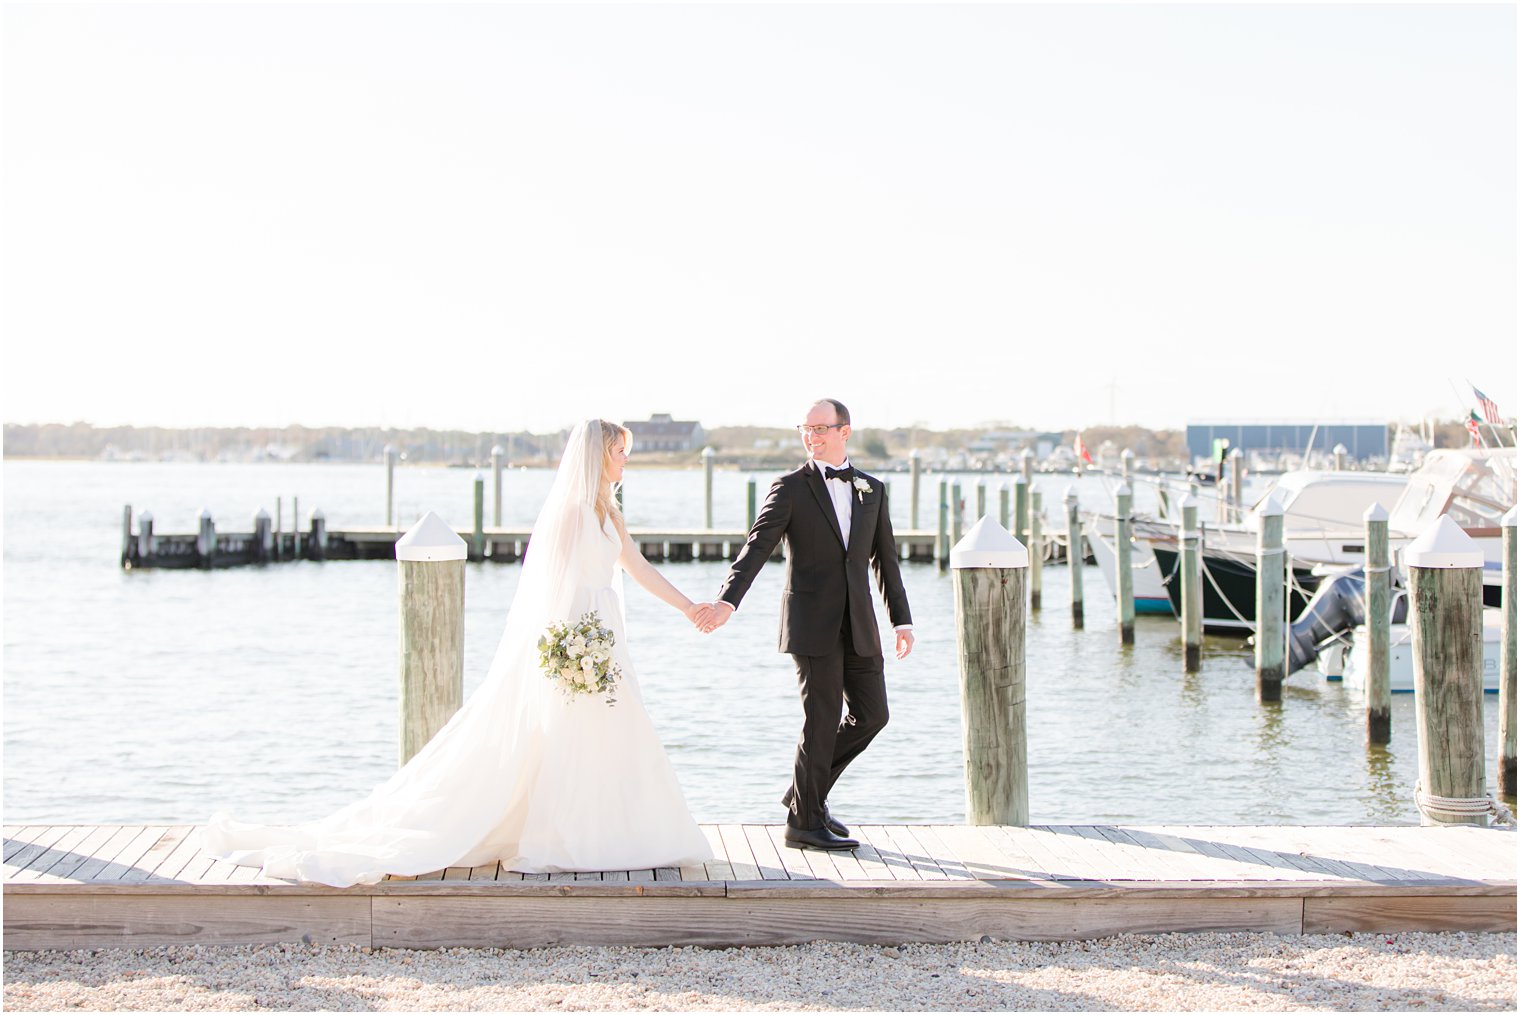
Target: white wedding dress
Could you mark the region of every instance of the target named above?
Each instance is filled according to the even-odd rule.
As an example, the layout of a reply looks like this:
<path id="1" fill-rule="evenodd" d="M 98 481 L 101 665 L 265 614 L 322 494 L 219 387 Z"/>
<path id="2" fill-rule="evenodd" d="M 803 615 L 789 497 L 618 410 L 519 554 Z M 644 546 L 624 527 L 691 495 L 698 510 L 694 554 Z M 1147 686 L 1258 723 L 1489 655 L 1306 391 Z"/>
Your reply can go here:
<path id="1" fill-rule="evenodd" d="M 260 866 L 269 876 L 340 886 L 375 883 L 387 875 L 418 875 L 450 866 L 478 866 L 499 860 L 506 869 L 527 872 L 628 870 L 699 863 L 713 856 L 707 839 L 690 815 L 673 768 L 644 708 L 628 647 L 617 562 L 622 547 L 612 519 L 599 524 L 591 504 L 601 468 L 600 425 L 595 419 L 574 429 L 549 500 L 535 526 L 524 570 L 491 671 L 458 712 L 404 767 L 364 798 L 317 822 L 286 827 L 240 823 L 219 811 L 201 831 L 208 852 L 237 864 Z M 593 609 L 614 632 L 613 658 L 623 671 L 613 706 L 600 695 L 565 695 L 539 670 L 536 641 L 551 621 L 577 619 Z"/>

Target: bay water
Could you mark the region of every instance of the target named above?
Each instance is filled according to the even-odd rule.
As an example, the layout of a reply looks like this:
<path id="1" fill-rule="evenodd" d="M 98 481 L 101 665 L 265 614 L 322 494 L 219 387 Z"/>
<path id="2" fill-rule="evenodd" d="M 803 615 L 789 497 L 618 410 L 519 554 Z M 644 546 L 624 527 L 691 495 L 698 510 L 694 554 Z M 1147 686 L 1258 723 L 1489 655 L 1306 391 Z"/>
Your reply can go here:
<path id="1" fill-rule="evenodd" d="M 249 531 L 256 511 L 299 498 L 303 517 L 321 507 L 331 530 L 383 520 L 384 474 L 379 465 L 59 462 L 12 460 L 4 462 L 4 821 L 8 823 L 195 823 L 221 808 L 249 820 L 292 821 L 320 817 L 362 794 L 396 768 L 399 627 L 397 565 L 391 561 L 304 562 L 214 571 L 123 571 L 118 565 L 123 504 L 152 511 L 159 532 L 191 532 L 205 506 L 223 531 Z M 1068 568 L 1045 568 L 1044 610 L 1030 617 L 1027 648 L 1030 806 L 1034 823 L 1411 823 L 1419 820 L 1411 798 L 1417 773 L 1413 696 L 1393 697 L 1393 743 L 1384 749 L 1364 746 L 1359 693 L 1308 670 L 1288 679 L 1281 704 L 1257 705 L 1250 648 L 1239 638 L 1207 638 L 1201 673 L 1183 674 L 1178 624 L 1170 617 L 1138 617 L 1134 647 L 1118 646 L 1113 598 L 1095 567 L 1085 569 L 1086 628 L 1071 629 Z M 764 567 L 736 617 L 713 635 L 700 635 L 676 612 L 627 582 L 629 641 L 646 703 L 699 821 L 778 822 L 801 719 L 793 665 L 775 649 L 783 566 Z M 918 640 L 910 658 L 885 664 L 892 722 L 835 787 L 830 806 L 846 822 L 963 822 L 966 813 L 952 577 L 928 563 L 902 564 Z M 517 564 L 467 564 L 465 688 L 467 695 L 486 672 L 520 573 Z M 630 468 L 624 496 L 630 528 L 701 526 L 702 472 Z M 471 518 L 472 470 L 405 466 L 397 471 L 397 517 L 410 520 L 429 508 L 460 528 Z M 505 475 L 505 525 L 528 527 L 549 487 L 549 469 L 512 469 Z M 1085 509 L 1111 505 L 1112 481 L 1101 476 L 1039 475 L 1049 524 L 1061 525 L 1060 498 L 1073 484 Z M 724 578 L 726 562 L 657 564 L 692 599 L 712 599 Z M 746 474 L 720 470 L 715 477 L 715 526 L 743 528 Z M 890 478 L 894 524 L 908 527 L 907 474 Z M 926 475 L 920 502 L 924 528 L 935 519 L 934 481 Z M 1496 695 L 1483 703 L 1490 758 L 1497 729 Z M 1136 510 L 1155 503 L 1142 482 Z M 961 477 L 969 501 L 979 477 Z"/>

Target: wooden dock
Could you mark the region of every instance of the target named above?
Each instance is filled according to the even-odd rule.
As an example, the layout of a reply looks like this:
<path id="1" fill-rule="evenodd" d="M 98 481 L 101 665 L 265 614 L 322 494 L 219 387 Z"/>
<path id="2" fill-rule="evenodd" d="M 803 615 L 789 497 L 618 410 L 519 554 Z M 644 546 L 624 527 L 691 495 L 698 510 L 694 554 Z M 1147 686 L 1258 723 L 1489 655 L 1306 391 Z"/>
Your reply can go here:
<path id="1" fill-rule="evenodd" d="M 862 848 L 838 855 L 786 849 L 779 825 L 703 825 L 718 859 L 698 867 L 526 876 L 492 865 L 341 889 L 262 878 L 258 870 L 213 860 L 199 850 L 194 826 L 18 826 L 4 829 L 4 948 L 21 950 L 307 941 L 424 948 L 455 946 L 530 947 L 575 944 L 736 946 L 794 943 L 820 939 L 872 943 L 955 941 L 982 937 L 1046 940 L 1099 937 L 1125 932 L 1264 931 L 1287 935 L 1349 931 L 1513 931 L 1516 926 L 1516 841 L 1513 832 L 1465 826 L 1310 827 L 1288 826 L 1010 826 L 870 825 L 853 828 Z"/>

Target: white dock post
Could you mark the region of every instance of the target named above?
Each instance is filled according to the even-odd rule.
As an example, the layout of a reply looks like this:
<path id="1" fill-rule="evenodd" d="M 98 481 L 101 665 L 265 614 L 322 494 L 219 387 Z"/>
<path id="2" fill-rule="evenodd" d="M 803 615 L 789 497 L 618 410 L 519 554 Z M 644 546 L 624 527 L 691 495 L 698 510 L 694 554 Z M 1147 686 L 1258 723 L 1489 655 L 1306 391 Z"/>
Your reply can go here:
<path id="1" fill-rule="evenodd" d="M 276 509 L 273 520 L 274 542 L 274 555 L 277 560 L 283 558 L 283 508 L 282 497 L 276 496 Z"/>
<path id="2" fill-rule="evenodd" d="M 1067 487 L 1063 501 L 1066 513 L 1068 544 L 1067 554 L 1070 573 L 1072 618 L 1074 628 L 1081 629 L 1085 626 L 1083 580 L 1084 554 L 1082 550 L 1083 542 L 1077 495 L 1074 485 Z"/>
<path id="3" fill-rule="evenodd" d="M 1115 517 L 1114 526 L 1116 591 L 1119 637 L 1121 645 L 1134 645 L 1135 609 L 1133 592 L 1132 549 L 1130 533 L 1133 497 L 1130 487 L 1126 481 L 1120 485 L 1115 493 Z"/>
<path id="4" fill-rule="evenodd" d="M 1501 796 L 1513 801 L 1517 792 L 1516 705 L 1517 636 L 1517 508 L 1511 508 L 1502 519 L 1502 635 L 1500 668 L 1498 789 Z"/>
<path id="5" fill-rule="evenodd" d="M 986 514 L 987 490 L 986 480 L 979 478 L 976 485 L 976 501 L 975 516 L 978 520 Z"/>
<path id="6" fill-rule="evenodd" d="M 1124 482 L 1128 484 L 1132 476 L 1134 458 L 1136 457 L 1131 449 L 1125 448 L 1120 455 L 1120 464 L 1121 476 Z"/>
<path id="7" fill-rule="evenodd" d="M 1179 539 L 1180 573 L 1172 579 L 1183 582 L 1181 593 L 1181 622 L 1184 646 L 1184 672 L 1198 672 L 1201 663 L 1202 614 L 1201 534 L 1199 530 L 1197 497 L 1191 492 L 1182 500 L 1182 526 Z"/>
<path id="8" fill-rule="evenodd" d="M 955 572 L 955 612 L 962 703 L 967 821 L 973 825 L 1025 825 L 1029 824 L 1026 711 L 1024 582 L 1029 559 L 1026 549 L 990 517 L 983 516 L 952 549 L 951 565 Z"/>
<path id="9" fill-rule="evenodd" d="M 494 445 L 491 450 L 491 464 L 493 476 L 493 527 L 501 529 L 503 514 L 503 491 L 502 470 L 505 453 L 505 449 L 500 445 Z"/>
<path id="10" fill-rule="evenodd" d="M 399 763 L 403 765 L 418 752 L 461 706 L 463 697 L 464 606 L 466 543 L 438 516 L 430 510 L 396 542 L 401 610 Z"/>
<path id="11" fill-rule="evenodd" d="M 1010 482 L 999 483 L 999 523 L 1003 528 L 1008 529 L 1010 525 Z"/>
<path id="12" fill-rule="evenodd" d="M 1013 504 L 1014 526 L 1012 532 L 1014 538 L 1020 541 L 1022 545 L 1027 545 L 1029 505 L 1028 494 L 1031 485 L 1024 475 L 1020 474 L 1013 477 Z"/>
<path id="13" fill-rule="evenodd" d="M 300 560 L 303 555 L 303 536 L 299 519 L 299 497 L 292 497 L 292 504 L 293 557 Z"/>
<path id="14" fill-rule="evenodd" d="M 472 538 L 469 559 L 477 561 L 483 560 L 485 555 L 484 518 L 484 475 L 478 471 L 473 476 L 473 497 Z"/>
<path id="15" fill-rule="evenodd" d="M 1338 443 L 1334 448 L 1332 453 L 1334 457 L 1334 471 L 1345 471 L 1347 461 L 1348 451 L 1344 444 Z"/>
<path id="16" fill-rule="evenodd" d="M 1424 824 L 1487 824 L 1487 809 L 1476 811 L 1476 803 L 1486 797 L 1482 704 L 1483 628 L 1481 597 L 1482 550 L 1448 515 L 1443 515 L 1403 551 L 1409 574 L 1419 776 L 1416 797 Z"/>
<path id="17" fill-rule="evenodd" d="M 198 519 L 198 530 L 196 544 L 196 549 L 199 568 L 208 569 L 213 566 L 216 543 L 216 536 L 214 522 L 209 508 L 203 508 Z"/>
<path id="18" fill-rule="evenodd" d="M 713 506 L 713 474 L 715 451 L 711 446 L 707 446 L 702 449 L 701 455 L 704 477 L 704 529 L 712 530 L 714 517 Z"/>
<path id="19" fill-rule="evenodd" d="M 1034 455 L 1031 449 L 1026 447 L 1020 451 L 1020 474 L 1023 478 L 1028 489 L 1033 489 L 1033 471 Z"/>
<path id="20" fill-rule="evenodd" d="M 1373 503 L 1364 514 L 1365 538 L 1364 592 L 1366 607 L 1365 634 L 1368 648 L 1364 684 L 1365 725 L 1367 741 L 1371 744 L 1388 744 L 1391 738 L 1390 646 L 1391 636 L 1391 579 L 1388 531 L 1388 511 L 1379 503 Z"/>
<path id="21" fill-rule="evenodd" d="M 1286 571 L 1283 538 L 1283 507 L 1274 493 L 1266 499 L 1259 510 L 1256 582 L 1256 622 L 1255 643 L 1256 697 L 1258 702 L 1276 702 L 1281 700 L 1281 687 L 1286 674 L 1285 660 L 1286 638 L 1284 601 Z"/>
<path id="22" fill-rule="evenodd" d="M 746 485 L 746 533 L 752 528 L 757 516 L 757 478 L 749 475 Z"/>
<path id="23" fill-rule="evenodd" d="M 909 528 L 916 531 L 919 527 L 920 514 L 919 509 L 921 473 L 921 457 L 919 449 L 915 448 L 909 452 L 910 478 L 910 515 Z"/>
<path id="24" fill-rule="evenodd" d="M 1042 493 L 1037 488 L 1030 491 L 1030 541 L 1028 549 L 1030 556 L 1030 608 L 1033 613 L 1041 610 L 1042 585 L 1042 571 L 1044 550 Z"/>
<path id="25" fill-rule="evenodd" d="M 389 527 L 394 525 L 394 477 L 397 454 L 395 448 L 388 443 L 384 448 L 385 476 L 385 525 Z M 298 519 L 293 518 L 293 530 L 299 532 L 299 527 Z M 295 553 L 299 557 L 299 547 Z"/>

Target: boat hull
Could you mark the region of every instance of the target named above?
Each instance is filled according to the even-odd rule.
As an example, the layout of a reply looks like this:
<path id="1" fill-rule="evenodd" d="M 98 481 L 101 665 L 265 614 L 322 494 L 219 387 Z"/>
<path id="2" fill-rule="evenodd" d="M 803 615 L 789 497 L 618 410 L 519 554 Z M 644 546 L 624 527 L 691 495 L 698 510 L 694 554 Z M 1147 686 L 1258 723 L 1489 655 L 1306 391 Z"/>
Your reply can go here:
<path id="1" fill-rule="evenodd" d="M 1253 563 L 1212 555 L 1205 550 L 1203 588 L 1203 625 L 1206 630 L 1216 633 L 1248 634 L 1255 630 L 1256 607 L 1256 569 Z M 1284 600 L 1286 622 L 1300 614 L 1322 578 L 1308 569 L 1294 568 L 1292 581 Z M 1153 551 L 1170 601 L 1175 612 L 1181 616 L 1181 583 L 1178 579 L 1178 555 L 1177 550 L 1155 545 Z"/>

